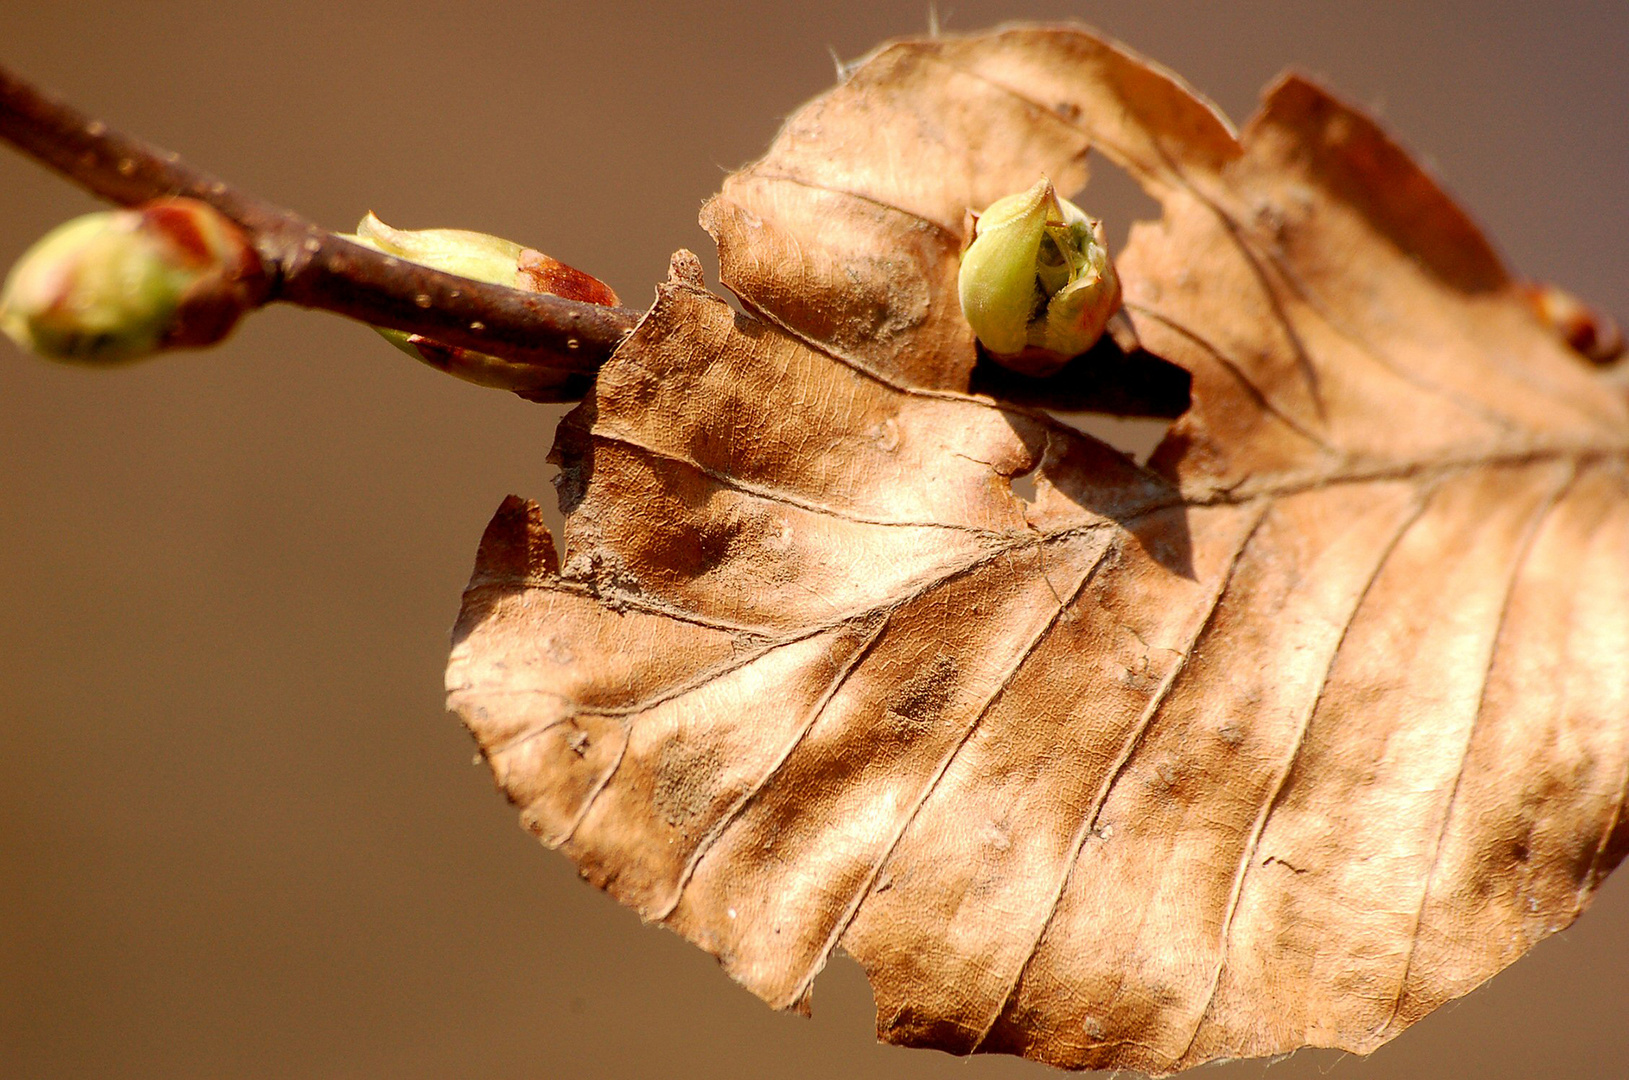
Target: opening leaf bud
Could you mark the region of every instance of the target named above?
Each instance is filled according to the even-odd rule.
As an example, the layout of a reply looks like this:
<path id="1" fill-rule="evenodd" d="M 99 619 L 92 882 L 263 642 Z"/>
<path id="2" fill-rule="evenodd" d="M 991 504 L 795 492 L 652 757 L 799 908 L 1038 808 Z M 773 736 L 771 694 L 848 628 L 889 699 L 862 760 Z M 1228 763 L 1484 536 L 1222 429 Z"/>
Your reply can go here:
<path id="1" fill-rule="evenodd" d="M 369 212 L 358 225 L 356 234 L 346 238 L 406 260 L 478 281 L 515 287 L 520 255 L 523 249 L 520 244 L 493 235 L 458 229 L 403 230 L 391 227 Z"/>
<path id="2" fill-rule="evenodd" d="M 621 303 L 606 283 L 518 243 L 489 234 L 457 229 L 402 230 L 390 227 L 370 212 L 346 239 L 411 262 L 486 283 L 609 306 Z M 438 369 L 479 385 L 508 389 L 524 384 L 532 388 L 523 394 L 538 400 L 563 400 L 581 395 L 584 379 L 580 374 L 531 369 L 522 372 L 516 362 L 445 344 L 422 335 L 375 327 L 376 331 L 407 354 Z"/>
<path id="3" fill-rule="evenodd" d="M 1058 195 L 1045 177 L 1028 190 L 998 199 L 972 221 L 972 238 L 963 254 L 958 280 L 961 307 L 980 342 L 996 361 L 1030 375 L 1048 375 L 1095 344 L 1121 303 L 1119 282 L 1108 256 L 1101 224 Z"/>
<path id="4" fill-rule="evenodd" d="M 244 313 L 264 301 L 266 285 L 261 261 L 241 229 L 205 203 L 183 197 L 148 202 L 137 209 L 91 213 L 58 226 L 29 249 L 12 269 L 0 294 L 0 329 L 21 346 L 49 359 L 90 364 L 116 363 L 138 359 L 166 349 L 212 345 L 226 336 Z"/>

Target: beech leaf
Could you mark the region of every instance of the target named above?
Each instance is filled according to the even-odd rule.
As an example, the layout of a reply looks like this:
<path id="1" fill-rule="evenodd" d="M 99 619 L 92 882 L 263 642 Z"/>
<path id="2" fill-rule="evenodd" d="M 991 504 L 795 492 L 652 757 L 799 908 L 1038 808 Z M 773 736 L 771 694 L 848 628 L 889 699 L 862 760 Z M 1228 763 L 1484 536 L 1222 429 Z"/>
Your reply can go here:
<path id="1" fill-rule="evenodd" d="M 952 1051 L 1014 1053 L 1069 1068 L 1132 1068 L 1160 1075 L 1218 1058 L 1278 1054 L 1309 1044 L 1366 1053 L 1572 922 L 1629 844 L 1623 809 L 1629 762 L 1629 400 L 1543 324 L 1466 213 L 1370 120 L 1299 76 L 1283 77 L 1242 133 L 1172 74 L 1080 29 L 1023 27 L 886 45 L 788 121 L 764 159 L 731 176 L 702 213 L 744 316 L 706 289 L 695 257 L 680 251 L 655 305 L 557 433 L 562 555 L 533 505 L 511 497 L 487 529 L 455 635 L 448 698 L 531 830 L 624 904 L 686 936 L 772 1006 L 806 1010 L 815 976 L 839 946 L 868 971 L 882 1039 Z M 1088 149 L 1126 168 L 1164 208 L 1115 255 L 1130 323 L 1144 349 L 1191 372 L 1193 400 L 1145 468 L 1038 409 L 976 393 L 978 358 L 955 286 L 966 214 L 1047 177 L 1091 212 Z"/>

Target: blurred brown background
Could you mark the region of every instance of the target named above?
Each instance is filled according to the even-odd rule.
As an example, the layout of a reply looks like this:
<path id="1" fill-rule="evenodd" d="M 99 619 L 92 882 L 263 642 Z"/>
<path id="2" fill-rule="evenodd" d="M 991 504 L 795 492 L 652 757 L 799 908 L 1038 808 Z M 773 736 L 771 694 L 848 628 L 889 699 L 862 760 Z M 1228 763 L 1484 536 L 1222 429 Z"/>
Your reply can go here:
<path id="1" fill-rule="evenodd" d="M 558 411 L 458 383 L 405 359 L 359 326 L 281 308 L 252 319 L 225 347 L 107 374 L 50 367 L 0 347 L 0 1077 L 1044 1077 L 1041 1066 L 875 1046 L 864 977 L 845 959 L 827 970 L 811 1022 L 772 1013 L 675 936 L 643 926 L 524 834 L 440 701 L 447 634 L 482 526 L 507 491 L 553 500 L 545 454 Z M 725 171 L 760 153 L 782 116 L 833 80 L 831 53 L 852 60 L 882 38 L 925 29 L 927 0 L 795 6 L 743 2 L 364 4 L 10 0 L 0 5 L 0 57 L 98 114 L 336 228 L 371 208 L 396 226 L 462 225 L 518 238 L 607 278 L 631 303 L 645 304 L 676 246 L 711 252 L 694 214 Z M 1051 3 L 942 0 L 947 29 L 972 29 L 1009 17 L 1083 17 L 1176 69 L 1242 121 L 1264 82 L 1294 63 L 1376 110 L 1459 191 L 1515 265 L 1629 315 L 1629 15 L 1621 3 Z M 1217 1068 L 1212 1077 L 1621 1077 L 1629 1066 L 1629 874 L 1619 874 L 1579 925 L 1365 1061 L 1324 1052 Z M 91 200 L 27 161 L 0 149 L 0 264 Z M 1085 204 L 1110 218 L 1125 201 L 1112 192 Z"/>

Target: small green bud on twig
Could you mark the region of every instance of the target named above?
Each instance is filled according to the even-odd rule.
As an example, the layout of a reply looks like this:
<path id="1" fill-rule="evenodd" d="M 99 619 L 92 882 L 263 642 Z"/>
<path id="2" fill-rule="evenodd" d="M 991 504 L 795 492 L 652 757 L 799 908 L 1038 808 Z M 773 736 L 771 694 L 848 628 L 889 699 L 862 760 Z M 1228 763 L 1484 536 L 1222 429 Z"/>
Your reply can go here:
<path id="1" fill-rule="evenodd" d="M 615 293 L 603 282 L 532 249 L 493 235 L 458 229 L 401 230 L 390 227 L 370 212 L 347 239 L 401 259 L 478 281 L 612 307 L 621 303 Z M 375 327 L 377 332 L 410 356 L 473 383 L 507 389 L 516 388 L 515 362 L 439 342 L 422 335 Z M 530 370 L 527 381 L 533 386 L 523 394 L 538 400 L 561 400 L 581 394 L 582 374 L 561 370 L 557 385 L 539 381 L 546 373 Z"/>
<path id="2" fill-rule="evenodd" d="M 1058 195 L 1045 178 L 1028 190 L 999 199 L 971 220 L 971 241 L 963 254 L 958 283 L 961 306 L 980 343 L 997 361 L 1030 375 L 1048 375 L 1095 344 L 1121 303 L 1119 282 L 1107 253 L 1101 224 Z"/>
<path id="3" fill-rule="evenodd" d="M 0 329 L 24 348 L 49 359 L 92 364 L 128 362 L 166 349 L 207 346 L 225 338 L 241 316 L 265 300 L 266 284 L 260 259 L 239 228 L 205 203 L 182 197 L 151 201 L 138 209 L 91 213 L 56 227 L 25 253 L 11 271 L 0 294 Z"/>

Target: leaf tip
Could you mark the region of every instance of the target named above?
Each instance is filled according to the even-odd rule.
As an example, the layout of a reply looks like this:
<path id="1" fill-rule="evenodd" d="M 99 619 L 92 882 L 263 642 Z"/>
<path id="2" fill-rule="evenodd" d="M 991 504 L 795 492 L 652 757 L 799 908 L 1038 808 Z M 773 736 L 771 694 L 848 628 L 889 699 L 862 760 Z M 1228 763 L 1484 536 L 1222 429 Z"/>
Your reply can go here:
<path id="1" fill-rule="evenodd" d="M 511 494 L 506 497 L 485 530 L 479 545 L 470 585 L 523 580 L 554 576 L 559 571 L 559 562 L 552 537 L 544 521 L 541 508 L 536 502 Z"/>
<path id="2" fill-rule="evenodd" d="M 670 260 L 669 275 L 668 279 L 670 284 L 687 286 L 705 290 L 706 286 L 703 269 L 698 256 L 690 250 L 682 248 L 673 253 Z"/>

